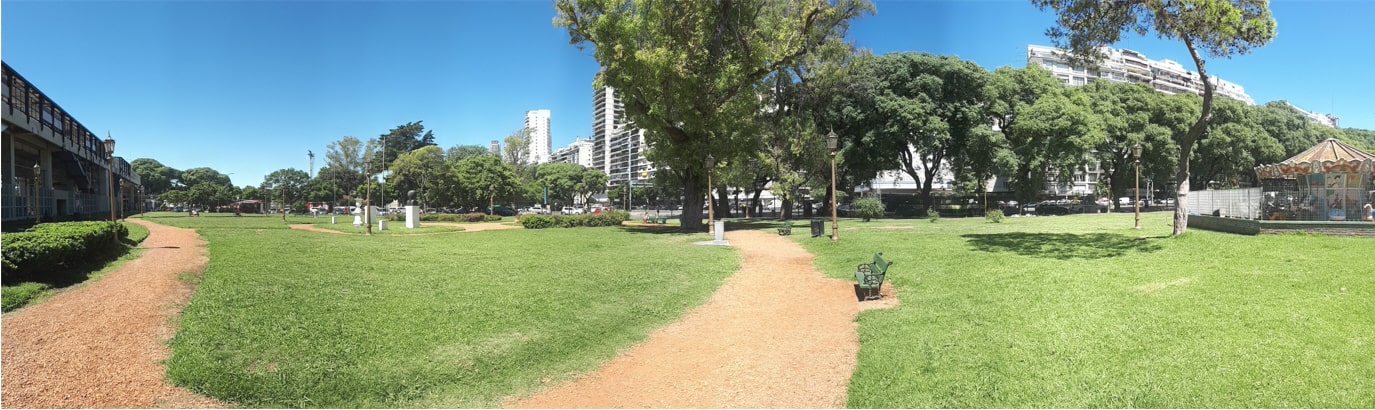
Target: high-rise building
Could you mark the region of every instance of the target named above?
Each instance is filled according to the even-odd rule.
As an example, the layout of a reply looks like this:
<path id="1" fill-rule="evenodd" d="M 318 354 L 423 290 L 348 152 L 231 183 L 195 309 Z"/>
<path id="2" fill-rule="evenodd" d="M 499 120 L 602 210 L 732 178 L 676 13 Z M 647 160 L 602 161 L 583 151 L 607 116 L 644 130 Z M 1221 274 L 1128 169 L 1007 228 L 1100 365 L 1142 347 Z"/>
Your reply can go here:
<path id="1" fill-rule="evenodd" d="M 500 141 L 496 140 L 491 140 L 489 144 L 488 149 L 489 154 L 495 154 L 500 155 Z"/>
<path id="2" fill-rule="evenodd" d="M 1106 58 L 1098 63 L 1096 67 L 1085 67 L 1071 63 L 1065 50 L 1049 46 L 1027 45 L 1027 65 L 1035 64 L 1047 69 L 1065 84 L 1073 86 L 1085 85 L 1094 78 L 1118 82 L 1146 84 L 1163 93 L 1172 95 L 1180 93 L 1202 94 L 1204 86 L 1197 73 L 1189 71 L 1178 62 L 1170 60 L 1152 60 L 1133 50 L 1104 47 L 1102 51 Z M 1209 82 L 1213 84 L 1216 95 L 1232 98 L 1250 105 L 1255 105 L 1254 101 L 1240 85 L 1223 80 L 1216 76 L 1208 76 Z"/>
<path id="3" fill-rule="evenodd" d="M 1283 101 L 1285 105 L 1295 109 L 1305 116 L 1309 121 L 1332 128 L 1339 128 L 1339 117 L 1331 114 L 1326 114 L 1308 111 L 1294 105 L 1287 101 Z"/>
<path id="4" fill-rule="evenodd" d="M 612 87 L 604 87 L 594 92 L 593 144 L 592 151 L 592 167 L 600 169 L 608 175 L 608 185 L 620 185 L 628 179 L 635 185 L 641 185 L 653 176 L 654 166 L 644 158 L 645 144 L 644 131 L 633 127 L 626 118 L 623 104 Z"/>
<path id="5" fill-rule="evenodd" d="M 535 164 L 549 162 L 550 158 L 550 110 L 544 109 L 536 110 L 527 111 L 525 115 L 525 128 L 530 129 L 529 138 L 529 162 Z"/>
<path id="6" fill-rule="evenodd" d="M 577 164 L 589 168 L 593 167 L 593 152 L 594 142 L 590 139 L 576 139 L 569 146 L 555 151 L 551 155 L 550 162 L 561 162 Z"/>

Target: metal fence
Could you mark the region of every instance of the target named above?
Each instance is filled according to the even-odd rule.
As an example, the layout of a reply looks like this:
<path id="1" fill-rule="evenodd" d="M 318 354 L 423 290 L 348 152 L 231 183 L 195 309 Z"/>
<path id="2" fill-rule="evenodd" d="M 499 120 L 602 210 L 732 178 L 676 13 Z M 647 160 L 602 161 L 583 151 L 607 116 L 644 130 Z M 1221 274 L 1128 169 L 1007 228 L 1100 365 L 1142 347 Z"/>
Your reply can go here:
<path id="1" fill-rule="evenodd" d="M 1237 218 L 1260 219 L 1263 195 L 1261 187 L 1254 188 L 1223 190 L 1205 190 L 1188 192 L 1187 202 L 1189 212 L 1193 213 Z"/>

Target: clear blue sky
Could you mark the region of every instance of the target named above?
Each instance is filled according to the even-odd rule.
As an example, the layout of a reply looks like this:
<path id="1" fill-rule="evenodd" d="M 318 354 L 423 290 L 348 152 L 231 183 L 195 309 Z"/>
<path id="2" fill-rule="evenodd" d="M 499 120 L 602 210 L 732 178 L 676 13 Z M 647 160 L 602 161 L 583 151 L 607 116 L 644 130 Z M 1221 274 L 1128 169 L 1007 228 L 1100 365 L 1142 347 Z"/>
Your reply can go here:
<path id="1" fill-rule="evenodd" d="M 525 110 L 551 109 L 552 146 L 556 149 L 591 133 L 591 80 L 599 67 L 589 52 L 569 45 L 566 32 L 552 25 L 553 11 L 549 1 L 51 1 L 7 0 L 0 15 L 0 51 L 7 62 L 98 135 L 109 131 L 118 142 L 117 154 L 130 160 L 147 156 L 179 169 L 207 166 L 230 175 L 236 185 L 258 185 L 270 171 L 290 167 L 307 170 L 307 149 L 316 152 L 315 170 L 323 166 L 326 145 L 345 136 L 371 138 L 407 121 L 423 120 L 442 148 L 497 140 L 522 127 Z M 1375 129 L 1375 54 L 1367 51 L 1375 37 L 1375 1 L 1291 1 L 1277 0 L 1270 5 L 1279 25 L 1275 41 L 1249 55 L 1209 62 L 1209 72 L 1243 86 L 1257 102 L 1285 99 L 1307 110 L 1338 114 L 1344 127 Z M 878 1 L 877 14 L 855 21 L 848 38 L 873 52 L 916 51 L 957 55 L 987 67 L 1024 66 L 1026 44 L 1050 44 L 1043 34 L 1054 18 L 1020 0 L 982 1 Z M 1149 58 L 1189 61 L 1182 44 L 1137 37 L 1117 46 L 1144 52 Z"/>

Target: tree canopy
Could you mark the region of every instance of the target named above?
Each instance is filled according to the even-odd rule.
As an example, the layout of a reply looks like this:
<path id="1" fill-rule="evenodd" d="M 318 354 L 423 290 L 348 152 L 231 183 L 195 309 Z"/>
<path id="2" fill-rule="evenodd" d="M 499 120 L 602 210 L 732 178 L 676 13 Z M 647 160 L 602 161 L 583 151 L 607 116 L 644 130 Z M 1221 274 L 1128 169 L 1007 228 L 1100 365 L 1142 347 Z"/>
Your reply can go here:
<path id="1" fill-rule="evenodd" d="M 810 54 L 824 43 L 842 40 L 850 19 L 873 10 L 872 5 L 862 0 L 804 0 L 800 1 L 738 0 L 671 2 L 635 2 L 628 0 L 557 0 L 555 24 L 568 30 L 571 44 L 595 46 L 594 56 L 603 68 L 593 86 L 613 86 L 622 97 L 628 118 L 635 126 L 647 130 L 646 139 L 651 147 L 648 158 L 682 180 L 687 198 L 700 198 L 706 173 L 703 159 L 709 154 L 723 160 L 754 150 L 758 142 L 745 130 L 762 107 L 757 91 L 766 77 Z M 683 229 L 700 229 L 701 205 L 694 199 L 684 206 Z"/>
<path id="2" fill-rule="evenodd" d="M 1190 186 L 1190 157 L 1195 144 L 1205 136 L 1213 107 L 1214 84 L 1207 74 L 1204 56 L 1223 58 L 1249 53 L 1252 48 L 1263 46 L 1275 36 L 1276 21 L 1271 17 L 1267 0 L 1031 0 L 1040 8 L 1053 10 L 1058 14 L 1057 25 L 1046 32 L 1056 45 L 1068 49 L 1077 62 L 1092 64 L 1103 59 L 1102 47 L 1116 43 L 1124 32 L 1132 32 L 1142 35 L 1153 32 L 1161 38 L 1183 42 L 1193 61 L 1203 89 L 1200 115 L 1186 133 L 1175 137 L 1181 151 L 1176 176 L 1177 207 L 1175 211 L 1173 232 L 1176 236 L 1186 231 L 1188 214 L 1186 197 Z"/>

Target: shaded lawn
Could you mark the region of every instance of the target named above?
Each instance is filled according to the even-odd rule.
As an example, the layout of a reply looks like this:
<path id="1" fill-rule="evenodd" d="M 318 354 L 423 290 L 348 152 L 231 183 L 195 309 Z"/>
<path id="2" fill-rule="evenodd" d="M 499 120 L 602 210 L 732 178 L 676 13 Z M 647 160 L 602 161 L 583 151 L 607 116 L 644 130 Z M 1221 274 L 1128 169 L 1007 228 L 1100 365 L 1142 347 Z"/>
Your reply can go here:
<path id="1" fill-rule="evenodd" d="M 388 222 L 388 230 L 379 230 L 376 226 L 372 226 L 372 235 L 406 235 L 459 232 L 466 230 L 462 227 L 454 226 L 443 226 L 422 222 L 420 227 L 411 229 L 405 228 L 404 222 Z M 352 225 L 351 221 L 332 224 L 327 221 L 323 222 L 313 223 L 312 226 L 324 229 L 353 234 L 366 234 L 366 227 Z"/>
<path id="2" fill-rule="evenodd" d="M 1005 408 L 1161 407 L 1182 408 L 1263 407 L 1375 407 L 1375 282 L 1375 266 L 1363 252 L 1375 244 L 1370 238 L 1344 238 L 1315 235 L 1244 236 L 1193 230 L 1179 238 L 1169 238 L 1171 213 L 1143 213 L 1143 231 L 1132 230 L 1132 214 L 1010 218 L 999 225 L 977 218 L 842 223 L 841 242 L 792 236 L 818 256 L 815 264 L 832 277 L 851 278 L 856 265 L 880 250 L 894 263 L 888 279 L 898 288 L 901 307 L 860 313 L 860 361 L 852 379 L 848 406 L 868 408 L 994 407 Z"/>
<path id="3" fill-rule="evenodd" d="M 247 407 L 494 407 L 505 397 L 520 397 L 594 367 L 705 300 L 740 263 L 736 251 L 726 248 L 690 246 L 706 235 L 642 235 L 609 227 L 591 228 L 493 231 L 454 235 L 364 237 L 274 229 L 199 229 L 210 245 L 210 263 L 172 341 L 173 354 L 167 361 L 168 375 L 176 384 Z"/>

